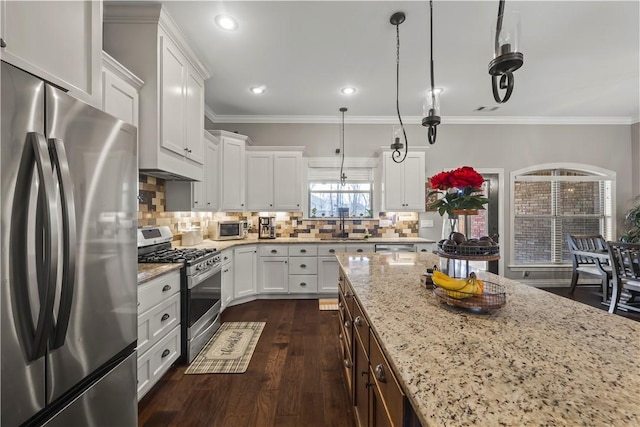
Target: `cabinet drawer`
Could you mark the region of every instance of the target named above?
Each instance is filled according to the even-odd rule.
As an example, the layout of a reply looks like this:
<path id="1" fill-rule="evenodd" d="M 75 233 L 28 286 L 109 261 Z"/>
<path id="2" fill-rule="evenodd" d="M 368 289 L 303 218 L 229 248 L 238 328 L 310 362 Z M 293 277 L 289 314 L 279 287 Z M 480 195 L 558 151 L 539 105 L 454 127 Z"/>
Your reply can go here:
<path id="1" fill-rule="evenodd" d="M 138 343 L 137 350 L 139 354 L 144 353 L 168 332 L 180 323 L 180 294 L 178 293 L 144 313 L 138 317 Z"/>
<path id="2" fill-rule="evenodd" d="M 375 252 L 375 244 L 368 244 L 362 243 L 364 244 L 347 244 L 345 248 L 346 252 L 367 253 L 371 253 Z"/>
<path id="3" fill-rule="evenodd" d="M 317 257 L 289 257 L 289 274 L 317 275 Z"/>
<path id="4" fill-rule="evenodd" d="M 426 252 L 431 253 L 434 249 L 436 244 L 432 243 L 420 243 L 415 245 L 416 247 L 416 252 Z"/>
<path id="5" fill-rule="evenodd" d="M 180 292 L 180 270 L 175 270 L 154 279 L 138 287 L 138 313 L 141 314 L 152 308 L 152 307 L 176 294 Z"/>
<path id="6" fill-rule="evenodd" d="M 227 251 L 223 251 L 221 254 L 222 265 L 224 266 L 228 265 L 233 262 L 233 250 L 229 250 Z"/>
<path id="7" fill-rule="evenodd" d="M 369 354 L 369 339 L 370 341 L 369 325 L 367 320 L 362 311 L 358 302 L 354 298 L 353 307 L 353 326 L 354 334 L 357 334 L 362 344 L 364 350 L 366 354 Z"/>
<path id="8" fill-rule="evenodd" d="M 313 245 L 293 245 L 289 247 L 289 256 L 317 256 L 318 252 L 317 246 Z"/>
<path id="9" fill-rule="evenodd" d="M 285 245 L 259 245 L 259 256 L 288 256 L 288 247 Z"/>
<path id="10" fill-rule="evenodd" d="M 318 246 L 318 255 L 321 256 L 326 256 L 333 255 L 339 252 L 345 252 L 346 245 L 323 244 Z"/>
<path id="11" fill-rule="evenodd" d="M 370 366 L 371 372 L 375 381 L 375 386 L 379 389 L 382 402 L 387 413 L 393 424 L 398 426 L 402 425 L 403 417 L 403 409 L 404 395 L 379 345 L 375 336 L 371 333 L 370 346 Z"/>
<path id="12" fill-rule="evenodd" d="M 317 275 L 289 275 L 289 293 L 293 294 L 300 293 L 317 293 Z"/>
<path id="13" fill-rule="evenodd" d="M 180 356 L 180 328 L 179 325 L 138 358 L 138 400 L 140 400 Z"/>

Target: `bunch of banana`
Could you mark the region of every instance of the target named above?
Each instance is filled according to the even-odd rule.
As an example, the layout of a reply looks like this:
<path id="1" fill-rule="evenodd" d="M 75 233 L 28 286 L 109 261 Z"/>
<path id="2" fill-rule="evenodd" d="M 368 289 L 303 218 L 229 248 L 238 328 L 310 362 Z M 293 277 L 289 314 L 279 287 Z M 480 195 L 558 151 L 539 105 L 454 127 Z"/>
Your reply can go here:
<path id="1" fill-rule="evenodd" d="M 476 277 L 476 274 L 472 272 L 466 279 L 456 279 L 436 270 L 433 274 L 432 278 L 434 283 L 443 289 L 446 294 L 453 298 L 459 299 L 468 298 L 476 295 L 480 295 L 483 293 L 484 285 L 482 281 Z"/>

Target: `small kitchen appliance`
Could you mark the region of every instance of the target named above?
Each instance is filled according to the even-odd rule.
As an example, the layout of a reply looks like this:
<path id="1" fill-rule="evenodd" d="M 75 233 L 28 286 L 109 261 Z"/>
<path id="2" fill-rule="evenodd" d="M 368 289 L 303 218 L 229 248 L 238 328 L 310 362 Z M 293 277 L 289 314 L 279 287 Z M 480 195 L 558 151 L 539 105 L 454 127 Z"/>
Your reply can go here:
<path id="1" fill-rule="evenodd" d="M 218 241 L 227 240 L 243 239 L 247 237 L 248 233 L 248 223 L 245 221 L 235 221 L 232 220 L 228 221 L 210 221 L 208 229 L 210 239 Z"/>
<path id="2" fill-rule="evenodd" d="M 276 239 L 275 228 L 275 217 L 271 216 L 272 217 L 259 217 L 259 225 L 258 229 L 259 233 L 259 239 Z"/>
<path id="3" fill-rule="evenodd" d="M 220 252 L 213 248 L 201 249 L 189 248 L 173 249 L 171 245 L 172 237 L 171 230 L 167 226 L 147 227 L 138 229 L 138 263 L 181 263 L 181 311 L 182 359 L 190 363 L 214 334 L 220 326 L 221 292 L 221 265 Z"/>

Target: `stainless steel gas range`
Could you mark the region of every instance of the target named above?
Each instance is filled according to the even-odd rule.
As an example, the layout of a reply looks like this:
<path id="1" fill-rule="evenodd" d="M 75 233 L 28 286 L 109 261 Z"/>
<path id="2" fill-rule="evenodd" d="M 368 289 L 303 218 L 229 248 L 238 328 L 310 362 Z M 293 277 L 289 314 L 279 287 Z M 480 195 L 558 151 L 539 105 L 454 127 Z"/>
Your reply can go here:
<path id="1" fill-rule="evenodd" d="M 171 247 L 172 234 L 168 226 L 138 228 L 138 263 L 182 263 L 181 276 L 181 290 L 182 360 L 190 363 L 214 334 L 220 326 L 221 290 L 221 265 L 220 252 L 213 249 L 175 249 Z"/>

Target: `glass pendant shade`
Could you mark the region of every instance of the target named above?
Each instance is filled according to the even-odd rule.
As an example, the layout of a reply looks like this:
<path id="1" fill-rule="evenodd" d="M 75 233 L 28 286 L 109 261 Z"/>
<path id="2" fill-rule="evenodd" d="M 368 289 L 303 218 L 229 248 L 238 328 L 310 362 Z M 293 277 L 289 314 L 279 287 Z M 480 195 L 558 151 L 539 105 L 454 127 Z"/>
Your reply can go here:
<path id="1" fill-rule="evenodd" d="M 431 90 L 427 91 L 424 99 L 423 108 L 423 125 L 436 125 L 440 123 L 440 97 L 441 91 L 437 89 L 432 92 Z"/>
<path id="2" fill-rule="evenodd" d="M 403 137 L 403 133 L 402 126 L 398 124 L 393 126 L 393 136 L 392 143 L 390 148 L 394 150 L 400 150 L 404 148 L 404 144 L 402 143 Z"/>
<path id="3" fill-rule="evenodd" d="M 520 46 L 520 34 L 521 30 L 520 15 L 518 12 L 512 12 L 499 15 L 492 25 L 491 32 L 491 42 L 493 45 L 493 59 L 489 65 L 489 74 L 494 75 L 499 75 L 515 71 L 523 65 L 523 56 Z M 496 32 L 499 32 L 497 39 Z"/>

